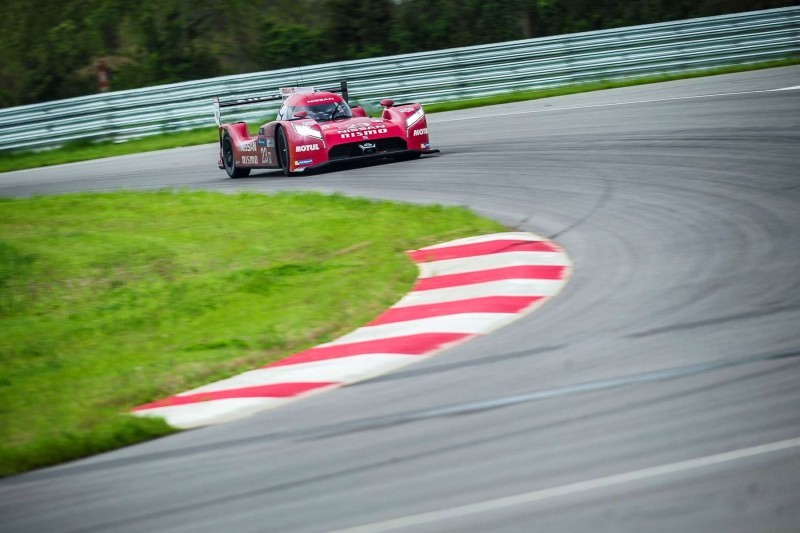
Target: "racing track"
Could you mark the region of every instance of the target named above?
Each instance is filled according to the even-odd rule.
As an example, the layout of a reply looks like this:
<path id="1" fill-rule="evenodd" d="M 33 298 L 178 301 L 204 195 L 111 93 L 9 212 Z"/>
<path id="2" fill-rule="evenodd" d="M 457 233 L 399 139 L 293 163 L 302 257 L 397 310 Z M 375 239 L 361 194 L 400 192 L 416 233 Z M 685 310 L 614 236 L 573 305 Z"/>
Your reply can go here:
<path id="1" fill-rule="evenodd" d="M 0 481 L 0 531 L 324 531 L 373 523 L 366 531 L 392 526 L 415 531 L 800 531 L 800 440 L 800 387 L 800 90 L 772 90 L 800 86 L 800 66 L 781 69 L 674 82 L 436 115 L 431 120 L 431 137 L 443 155 L 407 163 L 384 164 L 289 179 L 272 172 L 234 181 L 215 168 L 215 148 L 207 146 L 0 175 L 0 196 L 126 188 L 187 187 L 227 191 L 309 189 L 408 201 L 466 205 L 517 228 L 552 237 L 570 253 L 576 270 L 563 292 L 540 310 L 497 332 L 397 372 L 229 424 L 196 430 L 82 461 Z"/>

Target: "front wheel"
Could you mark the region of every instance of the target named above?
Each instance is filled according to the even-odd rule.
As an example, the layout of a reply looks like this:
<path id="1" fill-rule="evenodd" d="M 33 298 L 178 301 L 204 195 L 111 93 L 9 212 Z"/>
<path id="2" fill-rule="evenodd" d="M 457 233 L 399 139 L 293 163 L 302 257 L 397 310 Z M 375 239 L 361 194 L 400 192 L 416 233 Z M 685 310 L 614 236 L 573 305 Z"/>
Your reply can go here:
<path id="1" fill-rule="evenodd" d="M 288 177 L 290 175 L 291 163 L 290 151 L 286 134 L 283 128 L 278 128 L 276 136 L 276 144 L 279 163 L 284 175 Z"/>
<path id="2" fill-rule="evenodd" d="M 232 143 L 229 135 L 225 133 L 222 140 L 222 158 L 225 169 L 230 178 L 248 177 L 250 173 L 250 169 L 243 169 L 236 166 Z"/>

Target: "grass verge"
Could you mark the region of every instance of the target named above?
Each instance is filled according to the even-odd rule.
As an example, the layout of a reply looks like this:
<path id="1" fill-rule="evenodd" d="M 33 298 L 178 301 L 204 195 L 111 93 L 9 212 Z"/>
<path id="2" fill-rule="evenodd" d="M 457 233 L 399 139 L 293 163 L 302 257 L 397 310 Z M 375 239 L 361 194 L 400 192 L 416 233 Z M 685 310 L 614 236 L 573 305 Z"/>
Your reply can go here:
<path id="1" fill-rule="evenodd" d="M 0 172 L 26 169 L 128 154 L 217 142 L 217 130 L 213 127 L 144 138 L 123 143 L 102 142 L 98 143 L 81 142 L 71 143 L 57 149 L 41 152 L 22 151 L 0 152 Z M 607 89 L 731 73 L 800 64 L 800 57 L 782 60 L 725 67 L 682 73 L 660 75 L 572 85 L 537 91 L 521 91 L 480 98 L 426 105 L 425 110 L 432 113 L 523 101 Z"/>
<path id="2" fill-rule="evenodd" d="M 128 416 L 129 408 L 247 370 L 337 337 L 369 321 L 410 289 L 417 269 L 405 258 L 403 251 L 459 237 L 498 231 L 504 228 L 460 208 L 408 205 L 317 194 L 233 195 L 199 192 L 125 192 L 0 200 L 0 402 L 0 474 L 5 476 L 123 446 L 173 432 L 163 421 Z"/>

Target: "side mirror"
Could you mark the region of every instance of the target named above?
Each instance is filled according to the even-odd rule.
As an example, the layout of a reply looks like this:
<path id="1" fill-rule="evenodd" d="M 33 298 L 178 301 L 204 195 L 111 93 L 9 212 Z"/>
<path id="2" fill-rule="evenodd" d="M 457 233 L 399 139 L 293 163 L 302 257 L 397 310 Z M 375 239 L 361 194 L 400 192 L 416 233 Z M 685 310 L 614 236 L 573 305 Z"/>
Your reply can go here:
<path id="1" fill-rule="evenodd" d="M 296 118 L 306 118 L 308 114 L 306 111 L 297 111 L 299 112 L 295 112 L 293 116 Z"/>
<path id="2" fill-rule="evenodd" d="M 385 99 L 380 101 L 380 105 L 387 108 L 390 107 L 392 107 L 394 103 L 394 101 L 389 99 Z"/>

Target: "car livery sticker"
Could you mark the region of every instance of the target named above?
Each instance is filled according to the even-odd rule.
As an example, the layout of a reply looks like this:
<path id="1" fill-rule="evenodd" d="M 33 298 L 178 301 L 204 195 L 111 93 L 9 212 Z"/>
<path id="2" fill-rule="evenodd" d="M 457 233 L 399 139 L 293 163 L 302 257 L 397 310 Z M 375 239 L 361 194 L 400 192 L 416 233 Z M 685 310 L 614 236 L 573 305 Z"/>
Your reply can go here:
<path id="1" fill-rule="evenodd" d="M 316 144 L 312 144 L 314 145 L 300 145 L 296 146 L 296 151 L 299 152 L 303 152 L 318 151 L 320 148 L 320 146 Z"/>
<path id="2" fill-rule="evenodd" d="M 268 148 L 266 147 L 262 147 L 261 150 L 261 154 L 262 164 L 267 165 L 271 165 L 273 164 L 272 155 Z"/>
<path id="3" fill-rule="evenodd" d="M 298 94 L 313 93 L 315 89 L 312 87 L 281 87 L 280 90 L 281 95 L 284 99 L 294 94 Z"/>
<path id="4" fill-rule="evenodd" d="M 242 156 L 242 165 L 258 165 L 258 157 L 256 156 Z"/>
<path id="5" fill-rule="evenodd" d="M 314 161 L 311 159 L 306 159 L 302 160 L 295 161 L 295 166 L 308 165 L 310 164 Z"/>
<path id="6" fill-rule="evenodd" d="M 332 102 L 336 100 L 335 97 L 330 96 L 328 97 L 323 97 L 308 99 L 306 100 L 307 104 L 310 104 L 324 102 Z"/>
<path id="7" fill-rule="evenodd" d="M 408 128 L 412 127 L 416 123 L 420 121 L 424 116 L 424 112 L 422 109 L 418 109 L 417 111 L 408 117 L 407 116 L 406 123 Z"/>
<path id="8" fill-rule="evenodd" d="M 245 151 L 256 151 L 256 142 L 254 141 L 245 141 L 240 144 L 240 150 Z"/>
<path id="9" fill-rule="evenodd" d="M 342 139 L 357 138 L 362 138 L 366 139 L 370 134 L 384 134 L 388 132 L 388 129 L 383 125 L 378 126 L 373 124 L 363 123 L 359 123 L 357 124 L 351 124 L 346 127 L 339 130 L 341 140 Z"/>

